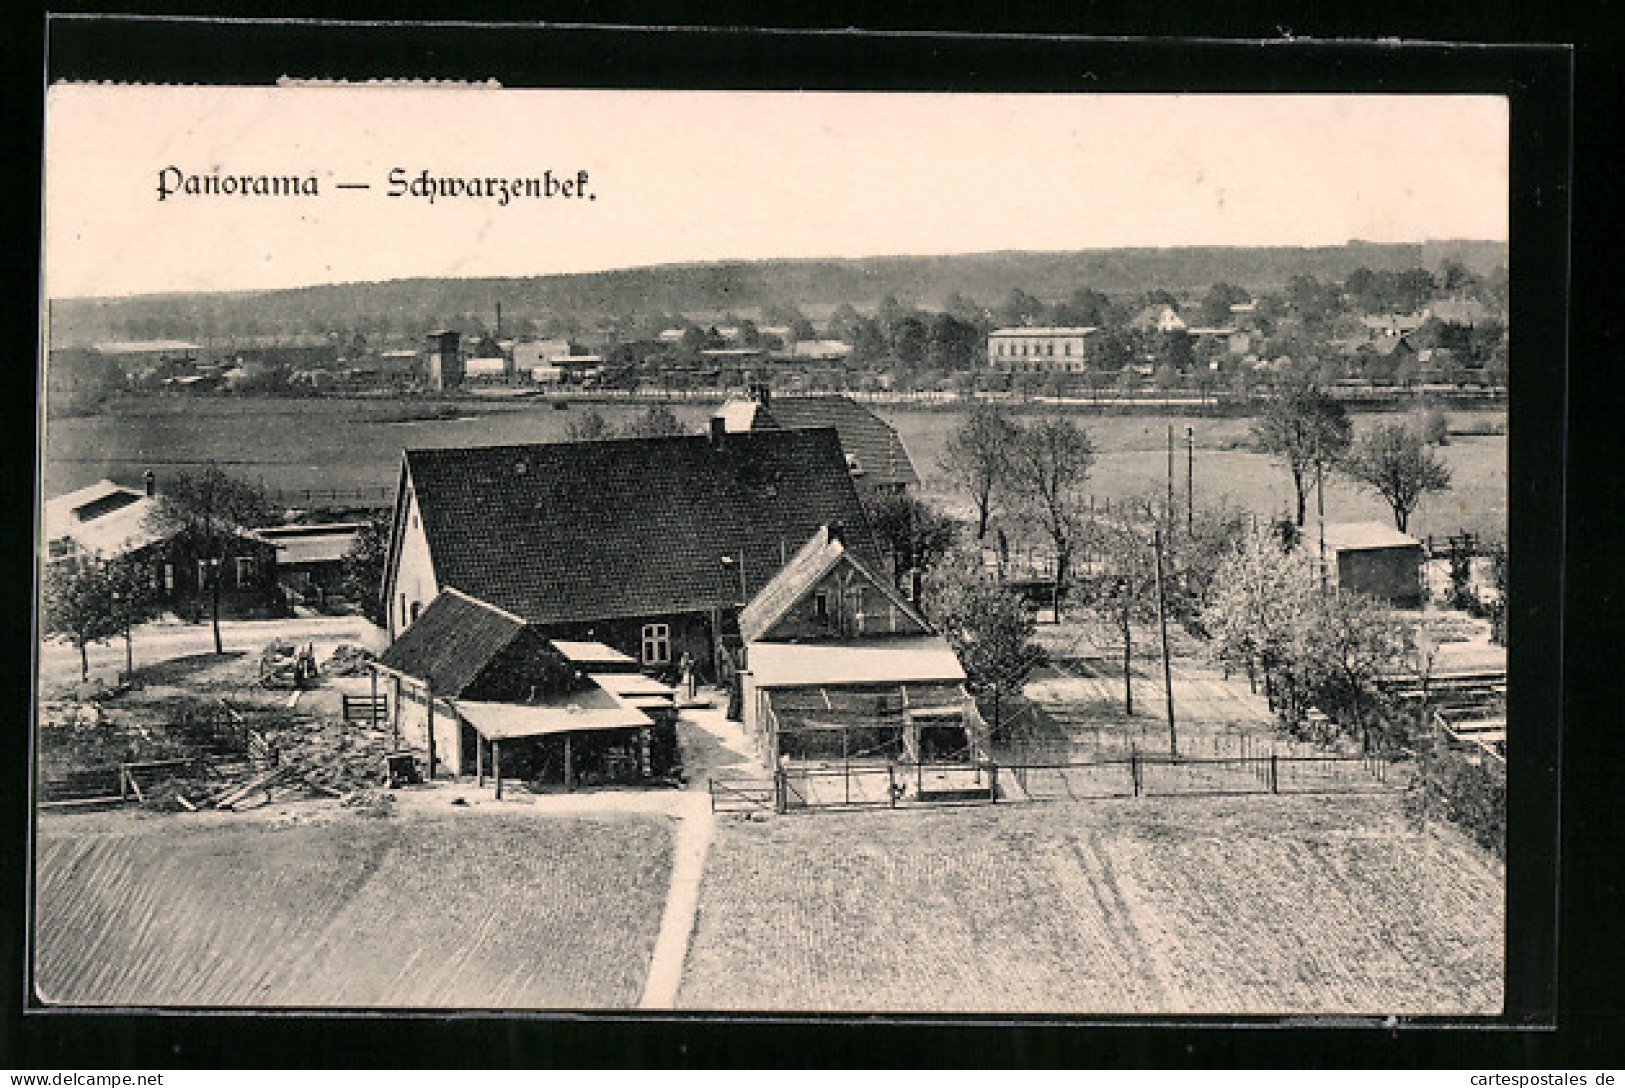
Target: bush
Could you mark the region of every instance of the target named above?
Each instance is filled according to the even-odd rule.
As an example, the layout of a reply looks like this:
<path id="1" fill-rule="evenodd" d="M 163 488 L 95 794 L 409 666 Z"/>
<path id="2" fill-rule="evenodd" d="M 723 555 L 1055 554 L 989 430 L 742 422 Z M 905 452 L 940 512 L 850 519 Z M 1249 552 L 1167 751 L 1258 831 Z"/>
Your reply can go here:
<path id="1" fill-rule="evenodd" d="M 1441 817 L 1457 825 L 1479 845 L 1504 861 L 1505 855 L 1506 790 L 1505 771 L 1487 756 L 1472 759 L 1465 753 L 1434 743 L 1426 761 L 1426 774 L 1417 773 L 1405 798 L 1405 809 L 1411 818 Z"/>
<path id="2" fill-rule="evenodd" d="M 1425 444 L 1441 446 L 1448 445 L 1451 432 L 1449 422 L 1444 412 L 1437 408 L 1430 408 L 1423 412 L 1418 421 L 1418 427 Z"/>

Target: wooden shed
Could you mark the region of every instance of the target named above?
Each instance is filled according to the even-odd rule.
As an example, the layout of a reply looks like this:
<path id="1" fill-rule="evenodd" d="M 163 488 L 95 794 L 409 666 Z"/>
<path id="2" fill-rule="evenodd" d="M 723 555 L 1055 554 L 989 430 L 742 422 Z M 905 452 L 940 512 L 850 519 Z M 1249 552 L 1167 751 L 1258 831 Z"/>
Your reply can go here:
<path id="1" fill-rule="evenodd" d="M 815 534 L 739 616 L 746 664 L 742 673 L 744 718 L 766 764 L 777 767 L 785 761 L 887 761 L 976 760 L 981 754 L 986 730 L 964 685 L 965 674 L 952 648 L 887 580 L 880 578 L 845 548 L 839 533 L 827 527 Z"/>

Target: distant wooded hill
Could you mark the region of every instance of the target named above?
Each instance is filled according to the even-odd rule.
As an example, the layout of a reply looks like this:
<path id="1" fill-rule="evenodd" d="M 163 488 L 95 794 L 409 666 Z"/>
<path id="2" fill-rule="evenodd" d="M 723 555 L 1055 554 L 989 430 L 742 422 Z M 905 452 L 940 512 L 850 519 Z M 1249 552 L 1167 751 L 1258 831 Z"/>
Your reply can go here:
<path id="1" fill-rule="evenodd" d="M 335 333 L 410 340 L 435 327 L 452 327 L 467 332 L 492 331 L 499 303 L 508 333 L 566 322 L 584 331 L 610 320 L 661 314 L 708 320 L 729 312 L 754 319 L 793 306 L 816 321 L 844 302 L 867 311 L 891 295 L 906 305 L 939 310 L 953 293 L 985 306 L 995 307 L 1017 288 L 1046 301 L 1061 300 L 1081 286 L 1116 295 L 1163 289 L 1178 295 L 1199 293 L 1220 280 L 1261 292 L 1282 287 L 1296 274 L 1340 282 L 1356 269 L 1397 270 L 1455 260 L 1482 274 L 1507 261 L 1506 243 L 1455 240 L 1415 244 L 1352 243 L 1326 247 L 1199 247 L 1092 250 L 1060 253 L 1014 252 L 944 256 L 715 262 L 536 277 L 409 279 L 258 292 L 168 294 L 115 299 L 62 299 L 51 304 L 51 344 L 59 348 L 113 340 L 183 339 L 197 341 Z"/>

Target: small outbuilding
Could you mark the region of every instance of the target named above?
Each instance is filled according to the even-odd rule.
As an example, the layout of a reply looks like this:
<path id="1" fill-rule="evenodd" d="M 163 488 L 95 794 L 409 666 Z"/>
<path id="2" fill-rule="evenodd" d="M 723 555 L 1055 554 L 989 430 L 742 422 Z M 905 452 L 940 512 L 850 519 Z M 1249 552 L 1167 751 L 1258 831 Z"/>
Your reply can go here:
<path id="1" fill-rule="evenodd" d="M 1390 526 L 1375 522 L 1329 524 L 1325 526 L 1327 574 L 1338 588 L 1361 593 L 1398 606 L 1419 607 L 1423 599 L 1422 546 L 1419 540 Z M 1319 545 L 1311 535 L 1309 544 L 1312 550 Z"/>
<path id="2" fill-rule="evenodd" d="M 964 688 L 965 674 L 952 648 L 899 592 L 846 549 L 838 532 L 825 527 L 755 596 L 739 616 L 745 661 L 742 675 L 744 720 L 767 765 L 777 767 L 784 761 L 887 762 L 974 761 L 981 755 L 984 729 L 974 703 Z"/>
<path id="3" fill-rule="evenodd" d="M 574 661 L 545 638 L 534 624 L 454 588 L 441 592 L 371 667 L 389 686 L 389 721 L 398 746 L 423 751 L 432 773 L 495 778 L 499 794 L 504 776 L 571 787 L 581 784 L 632 784 L 669 778 L 677 772 L 676 715 L 671 689 L 643 683 L 638 673 L 607 673 L 604 684 L 580 666 L 585 659 L 613 668 L 619 655 L 608 647 L 571 643 Z M 658 697 L 662 694 L 674 712 L 666 715 Z M 652 714 L 639 707 L 639 700 L 647 700 Z"/>
<path id="4" fill-rule="evenodd" d="M 290 594 L 314 604 L 323 604 L 330 598 L 344 595 L 345 559 L 366 527 L 360 522 L 278 526 L 259 530 L 259 535 L 277 548 L 277 575 L 279 584 Z"/>

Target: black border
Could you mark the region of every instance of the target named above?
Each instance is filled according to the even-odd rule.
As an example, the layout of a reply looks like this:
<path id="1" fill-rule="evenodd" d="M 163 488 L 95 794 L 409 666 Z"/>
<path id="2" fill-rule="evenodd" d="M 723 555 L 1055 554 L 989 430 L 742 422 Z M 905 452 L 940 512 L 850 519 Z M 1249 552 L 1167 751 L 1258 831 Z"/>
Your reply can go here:
<path id="1" fill-rule="evenodd" d="M 1571 54 L 1561 47 L 1465 47 L 1293 41 L 1133 41 L 838 31 L 648 30 L 581 26 L 357 25 L 61 18 L 49 24 L 49 72 L 62 78 L 185 83 L 267 83 L 284 76 L 495 78 L 507 85 L 1090 92 L 1193 90 L 1264 92 L 1505 93 L 1513 99 L 1513 384 L 1511 437 L 1514 720 L 1544 723 L 1539 743 L 1514 744 L 1508 916 L 1526 918 L 1552 912 L 1558 852 L 1555 795 L 1562 683 L 1562 601 L 1564 485 Z M 95 1055 L 124 1066 L 565 1065 L 990 1065 L 1299 1064 L 1283 1036 L 1308 1042 L 1321 1065 L 1481 1063 L 1468 1056 L 1550 1052 L 1552 1034 L 1540 1031 L 1452 1031 L 1414 1025 L 1394 1034 L 1367 1026 L 1305 1029 L 1117 1026 L 1079 1030 L 1057 1023 L 949 1025 L 870 1018 L 860 1025 L 815 1017 L 795 1022 L 581 1018 L 548 1021 L 413 1017 L 409 1019 L 51 1014 L 19 1020 L 10 1008 L 0 1027 L 0 1063 L 71 1068 Z M 1549 1023 L 1555 1010 L 1556 928 L 1546 925 L 1508 957 L 1508 993 L 1527 997 L 1509 1018 L 1526 1025 Z M 26 804 L 26 761 L 4 760 L 0 790 L 13 805 Z M 4 869 L 5 906 L 14 907 L 24 872 L 13 855 Z M 22 946 L 10 933 L 3 944 L 5 978 L 20 978 Z M 1564 986 L 1585 970 L 1570 944 L 1563 965 Z M 37 113 L 33 129 L 6 133 L 38 148 Z M 31 541 L 20 541 L 16 571 L 31 563 Z M 29 644 L 13 677 L 25 693 Z M 38 260 L 37 235 L 12 250 Z M 10 510 L 29 510 L 32 498 L 21 487 Z M 23 592 L 12 615 L 29 614 Z"/>

